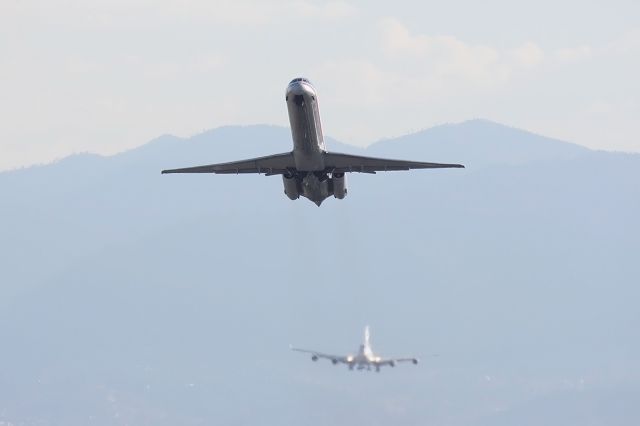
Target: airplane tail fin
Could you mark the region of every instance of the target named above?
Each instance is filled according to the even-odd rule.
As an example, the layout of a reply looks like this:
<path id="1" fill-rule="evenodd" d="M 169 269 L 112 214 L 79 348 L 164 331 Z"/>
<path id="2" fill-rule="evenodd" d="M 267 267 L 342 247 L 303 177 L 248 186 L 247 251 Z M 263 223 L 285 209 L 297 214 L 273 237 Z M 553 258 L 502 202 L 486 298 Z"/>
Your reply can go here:
<path id="1" fill-rule="evenodd" d="M 364 330 L 364 340 L 363 342 L 366 347 L 370 347 L 370 330 L 368 325 L 367 325 Z"/>

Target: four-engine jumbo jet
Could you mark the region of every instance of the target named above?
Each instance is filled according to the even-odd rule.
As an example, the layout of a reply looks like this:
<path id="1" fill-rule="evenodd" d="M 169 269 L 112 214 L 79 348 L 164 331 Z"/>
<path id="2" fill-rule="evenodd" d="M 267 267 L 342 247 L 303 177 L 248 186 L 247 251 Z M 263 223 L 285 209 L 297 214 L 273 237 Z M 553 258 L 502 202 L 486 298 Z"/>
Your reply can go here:
<path id="1" fill-rule="evenodd" d="M 326 354 L 310 350 L 295 348 L 291 347 L 291 350 L 301 352 L 312 354 L 311 358 L 314 362 L 321 358 L 329 359 L 335 365 L 342 363 L 346 364 L 350 370 L 356 369 L 361 370 L 365 369 L 370 371 L 373 366 L 378 373 L 382 366 L 388 366 L 395 367 L 396 363 L 406 362 L 410 362 L 414 364 L 418 364 L 418 358 L 382 358 L 374 354 L 371 348 L 369 327 L 367 326 L 364 332 L 364 341 L 360 346 L 356 355 L 351 355 L 343 356 Z"/>
<path id="2" fill-rule="evenodd" d="M 288 84 L 285 95 L 293 141 L 293 151 L 284 153 L 240 161 L 169 170 L 163 170 L 162 173 L 214 173 L 218 174 L 263 173 L 268 176 L 273 175 L 283 175 L 284 192 L 292 201 L 302 196 L 307 198 L 319 206 L 327 198 L 332 195 L 338 199 L 343 199 L 347 193 L 345 172 L 375 173 L 379 171 L 389 171 L 432 168 L 463 168 L 461 164 L 444 164 L 384 159 L 345 154 L 327 152 L 324 141 L 319 114 L 317 92 L 307 78 L 296 78 Z"/>

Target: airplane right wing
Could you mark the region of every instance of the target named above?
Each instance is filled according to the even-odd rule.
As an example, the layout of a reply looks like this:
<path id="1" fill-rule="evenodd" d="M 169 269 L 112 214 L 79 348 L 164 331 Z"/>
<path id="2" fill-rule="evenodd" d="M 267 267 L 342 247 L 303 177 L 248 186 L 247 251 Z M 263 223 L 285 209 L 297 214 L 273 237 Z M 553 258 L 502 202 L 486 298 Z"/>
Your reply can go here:
<path id="1" fill-rule="evenodd" d="M 326 152 L 324 158 L 326 168 L 335 173 L 353 172 L 372 173 L 379 171 L 391 171 L 417 169 L 436 168 L 464 168 L 465 165 L 457 164 L 432 163 L 398 160 L 377 158 L 346 154 Z"/>
<path id="2" fill-rule="evenodd" d="M 295 163 L 291 152 L 278 154 L 238 161 L 177 169 L 163 170 L 161 174 L 178 173 L 205 173 L 228 174 L 251 173 L 263 173 L 267 175 L 284 174 L 290 170 L 295 168 Z"/>
<path id="3" fill-rule="evenodd" d="M 338 362 L 343 363 L 347 363 L 347 357 L 343 356 L 333 355 L 323 353 L 311 350 L 297 348 L 291 347 L 290 350 L 294 351 L 311 354 L 314 361 L 320 358 L 332 360 L 333 364 L 337 364 Z"/>
<path id="4" fill-rule="evenodd" d="M 416 358 L 394 358 L 390 359 L 385 359 L 379 362 L 379 365 L 382 366 L 384 365 L 395 366 L 396 363 L 409 362 L 413 363 L 414 364 L 418 364 L 419 360 Z"/>

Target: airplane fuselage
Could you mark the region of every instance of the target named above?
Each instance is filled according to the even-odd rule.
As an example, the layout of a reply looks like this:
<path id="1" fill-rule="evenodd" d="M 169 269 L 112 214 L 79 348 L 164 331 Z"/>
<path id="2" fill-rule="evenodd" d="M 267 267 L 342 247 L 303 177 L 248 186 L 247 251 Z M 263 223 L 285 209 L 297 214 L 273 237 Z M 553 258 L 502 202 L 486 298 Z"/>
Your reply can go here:
<path id="1" fill-rule="evenodd" d="M 296 169 L 300 172 L 322 172 L 325 168 L 323 154 L 326 150 L 321 125 L 316 91 L 308 80 L 301 78 L 295 78 L 288 86 L 286 90 L 286 100 L 293 142 L 293 153 Z"/>
<path id="2" fill-rule="evenodd" d="M 351 362 L 347 363 L 350 369 L 356 368 L 359 370 L 366 369 L 370 370 L 373 365 L 379 372 L 379 367 L 377 364 L 380 358 L 375 356 L 368 342 L 368 341 L 361 345 L 356 356 L 353 357 Z"/>

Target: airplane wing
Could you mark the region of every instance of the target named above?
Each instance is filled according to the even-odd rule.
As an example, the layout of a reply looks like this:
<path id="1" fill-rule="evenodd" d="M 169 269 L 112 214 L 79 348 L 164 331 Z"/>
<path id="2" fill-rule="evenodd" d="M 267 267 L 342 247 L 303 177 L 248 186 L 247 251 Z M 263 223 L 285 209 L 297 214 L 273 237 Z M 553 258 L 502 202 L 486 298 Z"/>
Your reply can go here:
<path id="1" fill-rule="evenodd" d="M 395 366 L 396 363 L 409 362 L 416 364 L 419 362 L 417 358 L 392 358 L 390 359 L 385 359 L 381 360 L 378 364 L 381 366 L 387 365 L 391 366 Z"/>
<path id="2" fill-rule="evenodd" d="M 290 151 L 286 153 L 278 154 L 250 159 L 232 162 L 207 165 L 177 169 L 163 170 L 161 174 L 178 173 L 205 173 L 228 174 L 251 173 L 263 173 L 268 175 L 283 174 L 295 167 L 293 155 Z"/>
<path id="3" fill-rule="evenodd" d="M 436 168 L 465 168 L 460 164 L 448 164 L 420 162 L 386 159 L 361 156 L 348 154 L 334 153 L 327 152 L 324 155 L 326 169 L 330 169 L 335 173 L 353 172 L 372 173 L 379 171 L 391 171 L 417 169 Z"/>
<path id="4" fill-rule="evenodd" d="M 316 351 L 297 348 L 291 347 L 291 350 L 304 353 L 308 353 L 312 355 L 312 359 L 314 357 L 319 358 L 330 359 L 335 365 L 339 362 L 343 363 L 347 363 L 347 357 L 322 353 Z"/>

